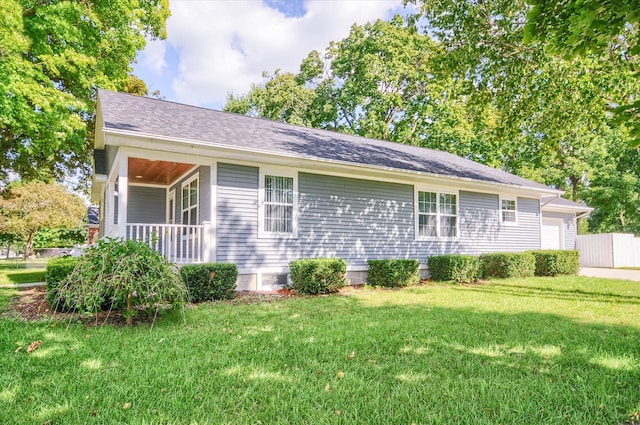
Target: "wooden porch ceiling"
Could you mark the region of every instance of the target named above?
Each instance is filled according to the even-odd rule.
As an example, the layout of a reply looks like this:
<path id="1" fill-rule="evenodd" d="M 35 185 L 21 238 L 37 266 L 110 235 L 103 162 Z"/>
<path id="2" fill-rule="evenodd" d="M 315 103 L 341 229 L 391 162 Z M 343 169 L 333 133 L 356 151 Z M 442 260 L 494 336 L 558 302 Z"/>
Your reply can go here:
<path id="1" fill-rule="evenodd" d="M 138 183 L 164 185 L 168 185 L 174 182 L 192 168 L 193 164 L 163 161 L 155 161 L 139 158 L 128 158 L 128 165 L 129 181 L 132 183 Z"/>

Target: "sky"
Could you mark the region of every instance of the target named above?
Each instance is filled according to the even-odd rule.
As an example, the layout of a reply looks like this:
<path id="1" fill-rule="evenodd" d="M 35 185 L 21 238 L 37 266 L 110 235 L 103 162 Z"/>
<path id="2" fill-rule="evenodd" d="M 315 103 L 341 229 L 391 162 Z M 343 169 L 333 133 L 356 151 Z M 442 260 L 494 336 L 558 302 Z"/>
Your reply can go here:
<path id="1" fill-rule="evenodd" d="M 160 94 L 168 100 L 222 110 L 229 92 L 239 95 L 248 92 L 252 83 L 263 82 L 262 71 L 273 73 L 277 68 L 284 72 L 298 72 L 301 61 L 313 50 L 324 52 L 330 41 L 338 41 L 348 36 L 351 26 L 381 19 L 390 19 L 395 13 L 406 14 L 408 9 L 404 8 L 400 0 L 170 0 L 171 17 L 167 21 L 167 40 L 149 41 L 145 49 L 138 56 L 133 73 L 144 80 L 150 91 L 160 90 Z"/>

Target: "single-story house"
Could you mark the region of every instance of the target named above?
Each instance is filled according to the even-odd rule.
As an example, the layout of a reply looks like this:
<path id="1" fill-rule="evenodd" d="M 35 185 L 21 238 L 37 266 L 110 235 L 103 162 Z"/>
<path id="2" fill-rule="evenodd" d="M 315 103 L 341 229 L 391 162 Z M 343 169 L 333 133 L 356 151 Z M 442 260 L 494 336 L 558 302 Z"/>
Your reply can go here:
<path id="1" fill-rule="evenodd" d="M 280 123 L 145 97 L 98 90 L 92 199 L 100 205 L 100 236 L 144 239 L 174 263 L 213 262 L 233 262 L 239 267 L 238 290 L 268 290 L 286 281 L 290 260 L 313 257 L 340 257 L 348 262 L 348 277 L 354 284 L 365 279 L 368 259 L 400 258 L 419 259 L 424 270 L 428 256 L 449 253 L 480 254 L 486 252 L 520 251 L 544 248 L 574 249 L 578 216 L 590 212 L 590 208 L 561 199 L 562 191 L 441 151 Z"/>
<path id="2" fill-rule="evenodd" d="M 87 241 L 88 245 L 93 244 L 98 237 L 99 231 L 99 210 L 98 206 L 92 205 L 88 207 L 87 229 L 88 233 L 88 237 Z"/>

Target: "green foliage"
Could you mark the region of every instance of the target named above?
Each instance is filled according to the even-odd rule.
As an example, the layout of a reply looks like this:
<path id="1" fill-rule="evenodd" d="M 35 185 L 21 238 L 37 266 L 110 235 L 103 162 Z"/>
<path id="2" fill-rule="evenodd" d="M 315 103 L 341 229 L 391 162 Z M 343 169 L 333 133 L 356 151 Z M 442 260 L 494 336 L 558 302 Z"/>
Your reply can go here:
<path id="1" fill-rule="evenodd" d="M 215 300 L 231 299 L 235 297 L 236 282 L 238 273 L 236 264 L 222 263 L 211 263 L 209 264 L 195 264 L 182 266 L 180 270 L 180 276 L 186 287 L 189 293 L 190 302 L 201 302 Z"/>
<path id="2" fill-rule="evenodd" d="M 0 199 L 0 233 L 7 231 L 25 241 L 25 259 L 33 253 L 34 240 L 37 233 L 41 228 L 74 228 L 81 225 L 87 213 L 87 208 L 79 197 L 68 192 L 60 185 L 35 181 L 27 183 L 16 183 L 6 192 L 4 197 Z"/>
<path id="3" fill-rule="evenodd" d="M 79 262 L 78 258 L 67 256 L 50 259 L 47 265 L 45 275 L 46 286 L 47 290 L 47 298 L 51 307 L 59 311 L 69 311 L 73 309 L 76 304 L 71 297 L 67 300 L 62 300 L 58 301 L 57 296 L 60 287 L 70 274 L 72 273 Z"/>
<path id="4" fill-rule="evenodd" d="M 3 0 L 0 21 L 0 113 L 0 180 L 5 180 L 9 171 L 17 172 L 25 179 L 42 179 L 59 178 L 79 167 L 84 173 L 89 171 L 96 87 L 123 91 L 129 82 L 129 71 L 138 51 L 144 48 L 146 40 L 166 36 L 165 22 L 169 14 L 168 0 L 56 1 Z"/>
<path id="5" fill-rule="evenodd" d="M 70 229 L 60 228 L 49 229 L 49 228 L 40 228 L 34 238 L 34 249 L 47 248 L 57 248 L 70 247 L 87 243 L 88 236 L 86 227 L 83 226 Z"/>
<path id="6" fill-rule="evenodd" d="M 520 253 L 491 253 L 483 254 L 479 257 L 482 263 L 483 275 L 484 278 L 505 278 L 530 277 L 534 276 L 536 263 L 536 258 L 529 252 L 522 252 Z"/>
<path id="7" fill-rule="evenodd" d="M 536 263 L 535 268 L 535 276 L 573 275 L 577 274 L 579 267 L 579 252 L 576 250 L 541 250 L 537 251 L 531 251 L 535 258 Z"/>
<path id="8" fill-rule="evenodd" d="M 293 283 L 294 289 L 301 294 L 324 294 L 336 292 L 346 284 L 346 261 L 336 258 L 314 258 L 312 259 L 301 259 L 290 262 L 290 277 Z"/>
<path id="9" fill-rule="evenodd" d="M 117 239 L 106 239 L 97 241 L 96 246 L 89 248 L 81 258 L 76 268 L 53 291 L 53 306 L 68 306 L 77 311 L 94 313 L 104 308 L 122 311 L 127 318 L 127 322 L 131 324 L 133 315 L 137 314 L 136 306 L 144 309 L 148 314 L 161 312 L 169 303 L 174 309 L 183 306 L 186 301 L 187 291 L 174 267 L 161 255 L 142 242 L 132 240 L 124 241 Z"/>
<path id="10" fill-rule="evenodd" d="M 420 277 L 418 268 L 420 263 L 416 260 L 407 260 L 390 259 L 386 260 L 368 260 L 369 267 L 367 281 L 371 286 L 392 287 L 402 287 L 419 283 Z"/>
<path id="11" fill-rule="evenodd" d="M 429 271 L 431 278 L 436 281 L 454 281 L 460 283 L 470 283 L 475 282 L 482 277 L 482 263 L 479 257 L 468 255 L 442 255 L 438 256 L 432 256 L 428 258 Z"/>

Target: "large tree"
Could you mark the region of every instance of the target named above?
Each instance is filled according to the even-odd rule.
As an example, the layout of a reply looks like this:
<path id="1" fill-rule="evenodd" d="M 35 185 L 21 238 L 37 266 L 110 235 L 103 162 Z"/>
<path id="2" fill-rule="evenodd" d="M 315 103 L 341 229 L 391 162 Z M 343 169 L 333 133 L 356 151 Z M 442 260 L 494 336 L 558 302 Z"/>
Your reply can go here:
<path id="1" fill-rule="evenodd" d="M 43 0 L 3 0 L 0 16 L 0 180 L 4 180 L 9 172 L 15 172 L 25 179 L 41 179 L 58 178 L 79 168 L 86 170 L 89 163 L 91 123 L 93 118 L 96 87 L 121 90 L 131 83 L 130 66 L 138 51 L 145 47 L 146 39 L 166 36 L 165 21 L 169 15 L 168 0 L 97 0 L 75 1 Z"/>
<path id="2" fill-rule="evenodd" d="M 17 236 L 25 242 L 25 248 L 24 259 L 33 253 L 34 238 L 41 228 L 75 228 L 81 225 L 83 219 L 87 212 L 87 208 L 79 197 L 68 192 L 61 185 L 38 182 L 31 182 L 23 184 L 13 184 L 0 199 L 0 233 L 9 233 Z"/>

